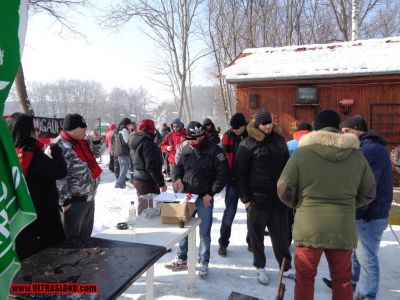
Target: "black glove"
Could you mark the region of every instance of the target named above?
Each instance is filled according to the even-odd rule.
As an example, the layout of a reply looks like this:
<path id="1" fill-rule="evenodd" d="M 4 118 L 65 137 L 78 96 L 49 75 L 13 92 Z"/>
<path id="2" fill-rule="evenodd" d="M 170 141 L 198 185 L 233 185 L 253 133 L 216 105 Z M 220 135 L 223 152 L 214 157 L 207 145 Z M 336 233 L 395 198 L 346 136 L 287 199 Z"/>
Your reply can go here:
<path id="1" fill-rule="evenodd" d="M 52 157 L 56 156 L 61 155 L 62 151 L 62 149 L 56 144 L 50 144 L 49 147 L 50 147 L 51 155 Z"/>

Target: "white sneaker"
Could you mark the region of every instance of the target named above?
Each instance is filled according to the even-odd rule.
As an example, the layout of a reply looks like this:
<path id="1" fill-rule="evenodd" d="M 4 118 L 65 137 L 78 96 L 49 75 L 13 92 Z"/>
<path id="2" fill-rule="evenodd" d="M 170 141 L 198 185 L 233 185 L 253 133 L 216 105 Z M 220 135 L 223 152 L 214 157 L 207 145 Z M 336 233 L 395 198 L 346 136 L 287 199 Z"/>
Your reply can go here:
<path id="1" fill-rule="evenodd" d="M 292 270 L 293 269 L 288 269 L 290 270 L 284 271 L 283 276 L 283 277 L 288 278 L 294 280 L 296 279 L 296 275 L 295 274 Z"/>
<path id="2" fill-rule="evenodd" d="M 269 283 L 269 279 L 266 272 L 265 268 L 257 268 L 257 281 L 260 283 L 264 285 L 268 285 Z"/>
<path id="3" fill-rule="evenodd" d="M 199 270 L 199 276 L 201 279 L 205 279 L 208 278 L 208 264 L 207 262 L 203 262 Z"/>

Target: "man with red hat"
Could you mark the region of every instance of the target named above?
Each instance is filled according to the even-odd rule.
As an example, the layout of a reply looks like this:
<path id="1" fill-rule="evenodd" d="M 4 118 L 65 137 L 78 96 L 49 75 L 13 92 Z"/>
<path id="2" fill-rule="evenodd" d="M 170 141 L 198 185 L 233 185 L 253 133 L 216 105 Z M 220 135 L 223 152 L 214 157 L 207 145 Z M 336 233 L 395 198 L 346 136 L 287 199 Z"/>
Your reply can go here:
<path id="1" fill-rule="evenodd" d="M 162 165 L 163 163 L 161 150 L 154 141 L 156 134 L 155 126 L 153 120 L 148 119 L 144 119 L 140 122 L 139 129 L 130 137 L 129 142 L 130 154 L 132 159 L 134 168 L 133 179 L 133 183 L 136 189 L 138 196 L 146 195 L 151 193 L 155 194 L 159 194 L 160 190 L 164 193 L 167 189 L 162 172 Z M 139 214 L 148 206 L 139 196 L 138 213 Z"/>

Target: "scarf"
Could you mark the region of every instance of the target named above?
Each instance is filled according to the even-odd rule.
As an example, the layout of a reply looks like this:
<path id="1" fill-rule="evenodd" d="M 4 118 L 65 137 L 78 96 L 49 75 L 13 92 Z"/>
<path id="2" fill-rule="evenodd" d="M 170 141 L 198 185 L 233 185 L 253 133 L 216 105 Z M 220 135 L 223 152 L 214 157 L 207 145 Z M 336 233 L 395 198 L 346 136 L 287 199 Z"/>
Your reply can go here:
<path id="1" fill-rule="evenodd" d="M 77 155 L 82 161 L 86 162 L 92 173 L 92 178 L 95 179 L 99 177 L 102 172 L 102 170 L 98 165 L 94 156 L 90 149 L 89 145 L 87 143 L 84 139 L 79 141 L 73 140 L 66 132 L 62 131 L 61 132 L 61 136 L 69 142 L 71 143 L 73 149 Z"/>
<path id="2" fill-rule="evenodd" d="M 26 145 L 22 147 L 18 147 L 16 148 L 17 156 L 21 165 L 24 176 L 26 177 L 27 173 L 27 169 L 28 169 L 36 152 L 39 151 L 43 152 L 43 144 L 41 143 L 37 140 L 32 138 L 32 144 L 30 145 Z"/>

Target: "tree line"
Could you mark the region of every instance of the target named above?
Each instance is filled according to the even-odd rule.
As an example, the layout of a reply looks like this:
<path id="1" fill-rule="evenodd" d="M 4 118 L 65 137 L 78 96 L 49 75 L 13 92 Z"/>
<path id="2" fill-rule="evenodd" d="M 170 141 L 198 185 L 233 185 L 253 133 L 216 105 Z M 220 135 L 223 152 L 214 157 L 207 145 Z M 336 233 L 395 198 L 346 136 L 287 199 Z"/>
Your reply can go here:
<path id="1" fill-rule="evenodd" d="M 159 61 L 153 69 L 157 75 L 163 75 L 163 83 L 172 90 L 176 114 L 185 121 L 196 118 L 195 99 L 192 93 L 194 84 L 192 79 L 193 69 L 202 57 L 207 57 L 210 64 L 209 69 L 210 76 L 217 76 L 244 48 L 257 47 L 273 47 L 317 43 L 326 43 L 351 40 L 352 35 L 359 39 L 379 38 L 400 35 L 400 1 L 395 0 L 181 0 L 123 0 L 110 2 L 110 6 L 104 7 L 98 15 L 99 24 L 107 30 L 118 30 L 135 19 L 141 24 L 145 34 L 155 42 Z M 32 13 L 46 13 L 51 15 L 69 31 L 84 35 L 84 29 L 73 27 L 66 16 L 65 8 L 77 10 L 94 4 L 89 1 L 77 0 L 29 0 Z M 219 102 L 212 108 L 226 124 L 235 110 L 235 95 L 232 86 L 226 84 L 223 78 L 218 78 L 218 96 L 212 96 L 213 101 Z M 197 48 L 199 40 L 205 45 L 202 49 Z M 110 110 L 121 110 L 118 106 Z M 30 94 L 25 100 L 33 99 Z M 23 93 L 18 93 L 19 97 L 24 97 Z M 151 104 L 145 101 L 146 106 Z M 31 107 L 28 102 L 27 109 Z"/>

